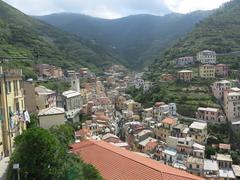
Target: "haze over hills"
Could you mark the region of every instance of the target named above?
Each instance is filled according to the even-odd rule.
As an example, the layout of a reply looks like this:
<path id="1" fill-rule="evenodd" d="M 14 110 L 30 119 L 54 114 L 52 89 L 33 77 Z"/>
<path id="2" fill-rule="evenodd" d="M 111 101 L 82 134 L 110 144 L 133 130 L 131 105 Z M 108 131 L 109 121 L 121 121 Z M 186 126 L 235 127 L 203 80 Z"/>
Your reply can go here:
<path id="1" fill-rule="evenodd" d="M 196 55 L 197 52 L 206 49 L 214 50 L 218 53 L 222 54 L 226 54 L 230 52 L 240 51 L 240 5 L 240 0 L 234 0 L 224 4 L 218 9 L 214 11 L 211 15 L 202 21 L 195 27 L 191 33 L 190 33 L 184 38 L 176 43 L 173 47 L 169 48 L 166 52 L 158 57 L 157 63 L 161 62 L 165 62 L 166 68 L 168 65 L 167 61 L 172 60 L 177 57 L 189 55 Z M 217 58 L 221 62 L 227 63 L 231 65 L 231 68 L 238 69 L 238 64 L 240 59 L 235 56 L 221 56 Z M 153 68 L 155 65 L 153 63 Z"/>
<path id="2" fill-rule="evenodd" d="M 110 52 L 119 58 L 124 60 L 125 64 L 134 69 L 143 67 L 151 63 L 155 56 L 169 47 L 178 39 L 190 32 L 195 25 L 210 14 L 210 11 L 197 11 L 184 15 L 175 13 L 163 16 L 143 15 L 134 15 L 118 19 L 111 20 L 96 18 L 79 14 L 63 13 L 37 17 L 42 20 L 57 27 L 70 33 L 76 34 L 87 40 L 93 40 Z"/>
<path id="3" fill-rule="evenodd" d="M 48 63 L 70 68 L 81 66 L 88 67 L 95 71 L 99 71 L 107 65 L 114 63 L 118 63 L 118 60 L 108 53 L 101 47 L 89 41 L 84 40 L 77 36 L 69 34 L 52 26 L 24 14 L 0 0 L 0 57 L 30 57 L 36 56 L 36 52 L 39 56 L 38 61 Z"/>

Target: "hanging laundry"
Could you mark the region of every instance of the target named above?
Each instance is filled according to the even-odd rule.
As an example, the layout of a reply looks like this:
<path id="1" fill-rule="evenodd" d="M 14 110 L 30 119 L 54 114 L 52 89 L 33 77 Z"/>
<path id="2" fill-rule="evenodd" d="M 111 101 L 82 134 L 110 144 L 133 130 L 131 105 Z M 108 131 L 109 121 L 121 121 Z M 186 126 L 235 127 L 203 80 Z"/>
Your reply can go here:
<path id="1" fill-rule="evenodd" d="M 29 122 L 30 122 L 30 116 L 27 110 L 24 110 L 23 113 L 23 117 L 24 121 Z"/>
<path id="2" fill-rule="evenodd" d="M 9 113 L 10 118 L 11 117 L 15 116 L 14 115 L 14 114 L 11 110 Z"/>
<path id="3" fill-rule="evenodd" d="M 15 125 L 15 121 L 13 116 L 11 116 L 10 119 L 10 125 L 11 129 L 14 129 Z"/>

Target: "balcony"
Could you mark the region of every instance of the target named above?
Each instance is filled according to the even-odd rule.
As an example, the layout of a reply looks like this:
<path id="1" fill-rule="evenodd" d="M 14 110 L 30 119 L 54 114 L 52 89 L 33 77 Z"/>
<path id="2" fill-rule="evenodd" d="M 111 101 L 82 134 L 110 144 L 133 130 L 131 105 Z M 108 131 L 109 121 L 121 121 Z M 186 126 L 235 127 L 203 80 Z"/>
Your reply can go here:
<path id="1" fill-rule="evenodd" d="M 0 75 L 2 78 L 5 74 L 6 77 L 22 77 L 23 76 L 22 69 L 3 69 L 1 66 L 0 68 Z"/>
<path id="2" fill-rule="evenodd" d="M 23 90 L 18 90 L 20 91 L 14 91 L 14 99 L 16 100 L 20 98 L 23 98 L 24 97 L 23 93 L 24 95 Z"/>

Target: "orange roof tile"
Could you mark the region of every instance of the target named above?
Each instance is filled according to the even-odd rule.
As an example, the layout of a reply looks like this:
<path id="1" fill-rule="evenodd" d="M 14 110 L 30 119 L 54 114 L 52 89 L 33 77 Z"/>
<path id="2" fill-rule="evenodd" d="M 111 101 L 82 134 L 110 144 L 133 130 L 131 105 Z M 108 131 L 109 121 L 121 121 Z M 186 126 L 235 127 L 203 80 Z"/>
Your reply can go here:
<path id="1" fill-rule="evenodd" d="M 97 168 L 104 179 L 109 180 L 115 179 L 122 180 L 144 180 L 148 179 L 155 180 L 199 180 L 203 178 L 192 175 L 184 171 L 180 170 L 174 168 L 160 163 L 156 161 L 139 155 L 124 149 L 116 147 L 113 145 L 103 141 L 90 140 L 88 141 L 84 141 L 70 146 L 73 152 L 77 154 L 87 163 L 93 164 Z"/>
<path id="2" fill-rule="evenodd" d="M 98 120 L 105 121 L 109 121 L 109 117 L 105 115 L 100 115 L 95 118 Z"/>
<path id="3" fill-rule="evenodd" d="M 176 120 L 172 118 L 166 117 L 168 118 L 166 118 L 161 122 L 165 124 L 170 124 L 171 125 L 177 122 L 176 121 Z"/>
<path id="4" fill-rule="evenodd" d="M 157 141 L 151 141 L 146 144 L 146 148 L 151 149 L 157 148 L 155 147 L 158 145 Z"/>
<path id="5" fill-rule="evenodd" d="M 75 131 L 75 136 L 85 136 L 89 134 L 90 134 L 91 131 L 88 129 L 85 128 L 81 129 L 77 131 Z"/>
<path id="6" fill-rule="evenodd" d="M 219 146 L 220 149 L 230 150 L 231 149 L 231 145 L 229 144 L 224 144 L 220 143 Z"/>
<path id="7" fill-rule="evenodd" d="M 156 102 L 155 105 L 156 106 L 158 107 L 165 104 L 164 102 Z"/>

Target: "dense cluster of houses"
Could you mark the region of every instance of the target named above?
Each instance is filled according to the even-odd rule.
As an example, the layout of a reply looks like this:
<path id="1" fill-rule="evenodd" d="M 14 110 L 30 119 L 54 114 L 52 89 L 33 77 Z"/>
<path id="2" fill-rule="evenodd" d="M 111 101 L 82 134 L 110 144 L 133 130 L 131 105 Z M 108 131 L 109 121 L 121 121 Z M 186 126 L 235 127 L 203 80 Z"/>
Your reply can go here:
<path id="1" fill-rule="evenodd" d="M 48 129 L 53 126 L 64 124 L 68 121 L 75 123 L 81 122 L 81 128 L 75 132 L 75 139 L 76 143 L 87 140 L 102 141 L 111 144 L 115 147 L 123 148 L 138 153 L 138 155 L 150 158 L 172 167 L 184 170 L 199 176 L 210 179 L 232 179 L 239 178 L 240 165 L 233 165 L 231 156 L 228 154 L 231 149 L 230 144 L 217 144 L 222 153 L 217 153 L 206 160 L 205 152 L 208 136 L 207 127 L 209 123 L 224 123 L 231 120 L 233 126 L 237 128 L 240 126 L 240 90 L 238 87 L 238 81 L 228 80 L 223 80 L 213 83 L 212 88 L 213 94 L 224 108 L 220 109 L 211 107 L 199 107 L 196 112 L 196 119 L 192 119 L 190 123 L 182 122 L 182 116 L 177 113 L 177 105 L 174 103 L 156 102 L 152 107 L 144 108 L 142 104 L 134 100 L 126 91 L 131 87 L 141 89 L 145 92 L 150 90 L 153 85 L 150 81 L 144 80 L 141 73 L 130 73 L 123 67 L 119 65 L 115 65 L 106 70 L 102 76 L 98 77 L 86 68 L 81 68 L 77 71 L 72 69 L 61 73 L 61 69 L 51 65 L 42 64 L 36 66 L 41 81 L 54 78 L 61 81 L 70 83 L 70 88 L 66 91 L 62 92 L 54 91 L 43 86 L 38 85 L 33 80 L 21 81 L 22 73 L 18 74 L 8 70 L 11 74 L 1 79 L 6 87 L 6 92 L 2 90 L 1 103 L 6 105 L 5 96 L 7 96 L 8 105 L 7 112 L 1 112 L 3 116 L 13 119 L 18 115 L 18 120 L 14 123 L 10 124 L 12 135 L 12 139 L 24 129 L 26 122 L 30 121 L 29 113 L 38 113 L 40 127 Z M 208 70 L 203 70 L 202 74 L 210 74 L 203 77 L 215 76 L 216 72 L 224 78 L 227 74 L 228 68 L 216 64 L 216 56 L 215 52 L 209 51 L 203 51 L 197 54 L 197 61 L 200 62 L 200 69 L 205 66 Z M 11 147 L 5 144 L 11 144 L 7 137 L 0 137 L 0 149 L 1 157 L 6 156 Z M 189 66 L 197 63 L 193 57 L 184 57 L 176 59 L 176 63 L 178 67 Z M 177 78 L 181 80 L 190 82 L 193 78 L 193 72 L 189 70 L 182 70 L 177 73 Z M 161 78 L 166 81 L 172 80 L 176 77 L 171 74 L 163 74 Z M 208 66 L 214 67 L 214 73 L 210 72 Z M 0 125 L 0 131 L 6 131 Z M 218 65 L 223 70 L 216 70 Z M 3 127 L 8 126 L 5 123 Z"/>
<path id="2" fill-rule="evenodd" d="M 117 147 L 124 148 L 136 152 L 141 155 L 155 160 L 168 165 L 208 179 L 234 179 L 239 177 L 239 165 L 232 165 L 232 159 L 229 154 L 230 144 L 218 144 L 219 148 L 222 148 L 224 153 L 217 153 L 206 160 L 205 152 L 208 135 L 207 128 L 207 123 L 224 123 L 228 120 L 234 119 L 233 123 L 238 124 L 232 116 L 238 116 L 236 105 L 237 98 L 232 98 L 232 96 L 240 92 L 236 87 L 239 82 L 223 80 L 219 82 L 215 82 L 212 86 L 213 95 L 223 104 L 225 108 L 221 109 L 210 107 L 199 107 L 196 112 L 196 119 L 189 124 L 183 123 L 180 116 L 177 112 L 177 107 L 175 103 L 156 102 L 153 107 L 143 108 L 142 104 L 133 100 L 126 92 L 129 87 L 133 87 L 147 91 L 152 87 L 152 83 L 143 79 L 141 74 L 126 73 L 125 69 L 117 64 L 106 70 L 103 76 L 99 77 L 93 76 L 86 76 L 86 73 L 80 75 L 75 72 L 69 72 L 70 75 L 68 80 L 71 81 L 71 89 L 60 94 L 47 89 L 43 87 L 35 87 L 36 105 L 39 111 L 40 125 L 45 128 L 70 120 L 78 123 L 83 115 L 87 118 L 80 130 L 75 132 L 75 136 L 76 142 L 92 139 L 109 143 Z M 216 62 L 216 53 L 209 51 L 203 51 L 202 53 L 198 53 L 197 58 L 201 67 L 214 66 L 214 78 L 215 76 L 215 67 L 223 65 L 214 65 Z M 177 78 L 186 81 L 190 81 L 194 78 L 191 70 L 184 70 L 177 73 Z M 191 65 L 195 63 L 194 58 L 187 57 L 178 59 L 178 66 Z M 45 96 L 45 103 L 41 106 L 40 96 Z M 172 78 L 170 74 L 166 74 L 165 79 Z M 84 79 L 81 83 L 81 89 L 79 79 Z M 48 108 L 40 109 L 44 106 Z M 50 118 L 52 123 L 48 123 Z M 232 112 L 227 113 L 227 110 Z M 58 122 L 54 121 L 58 119 Z"/>

